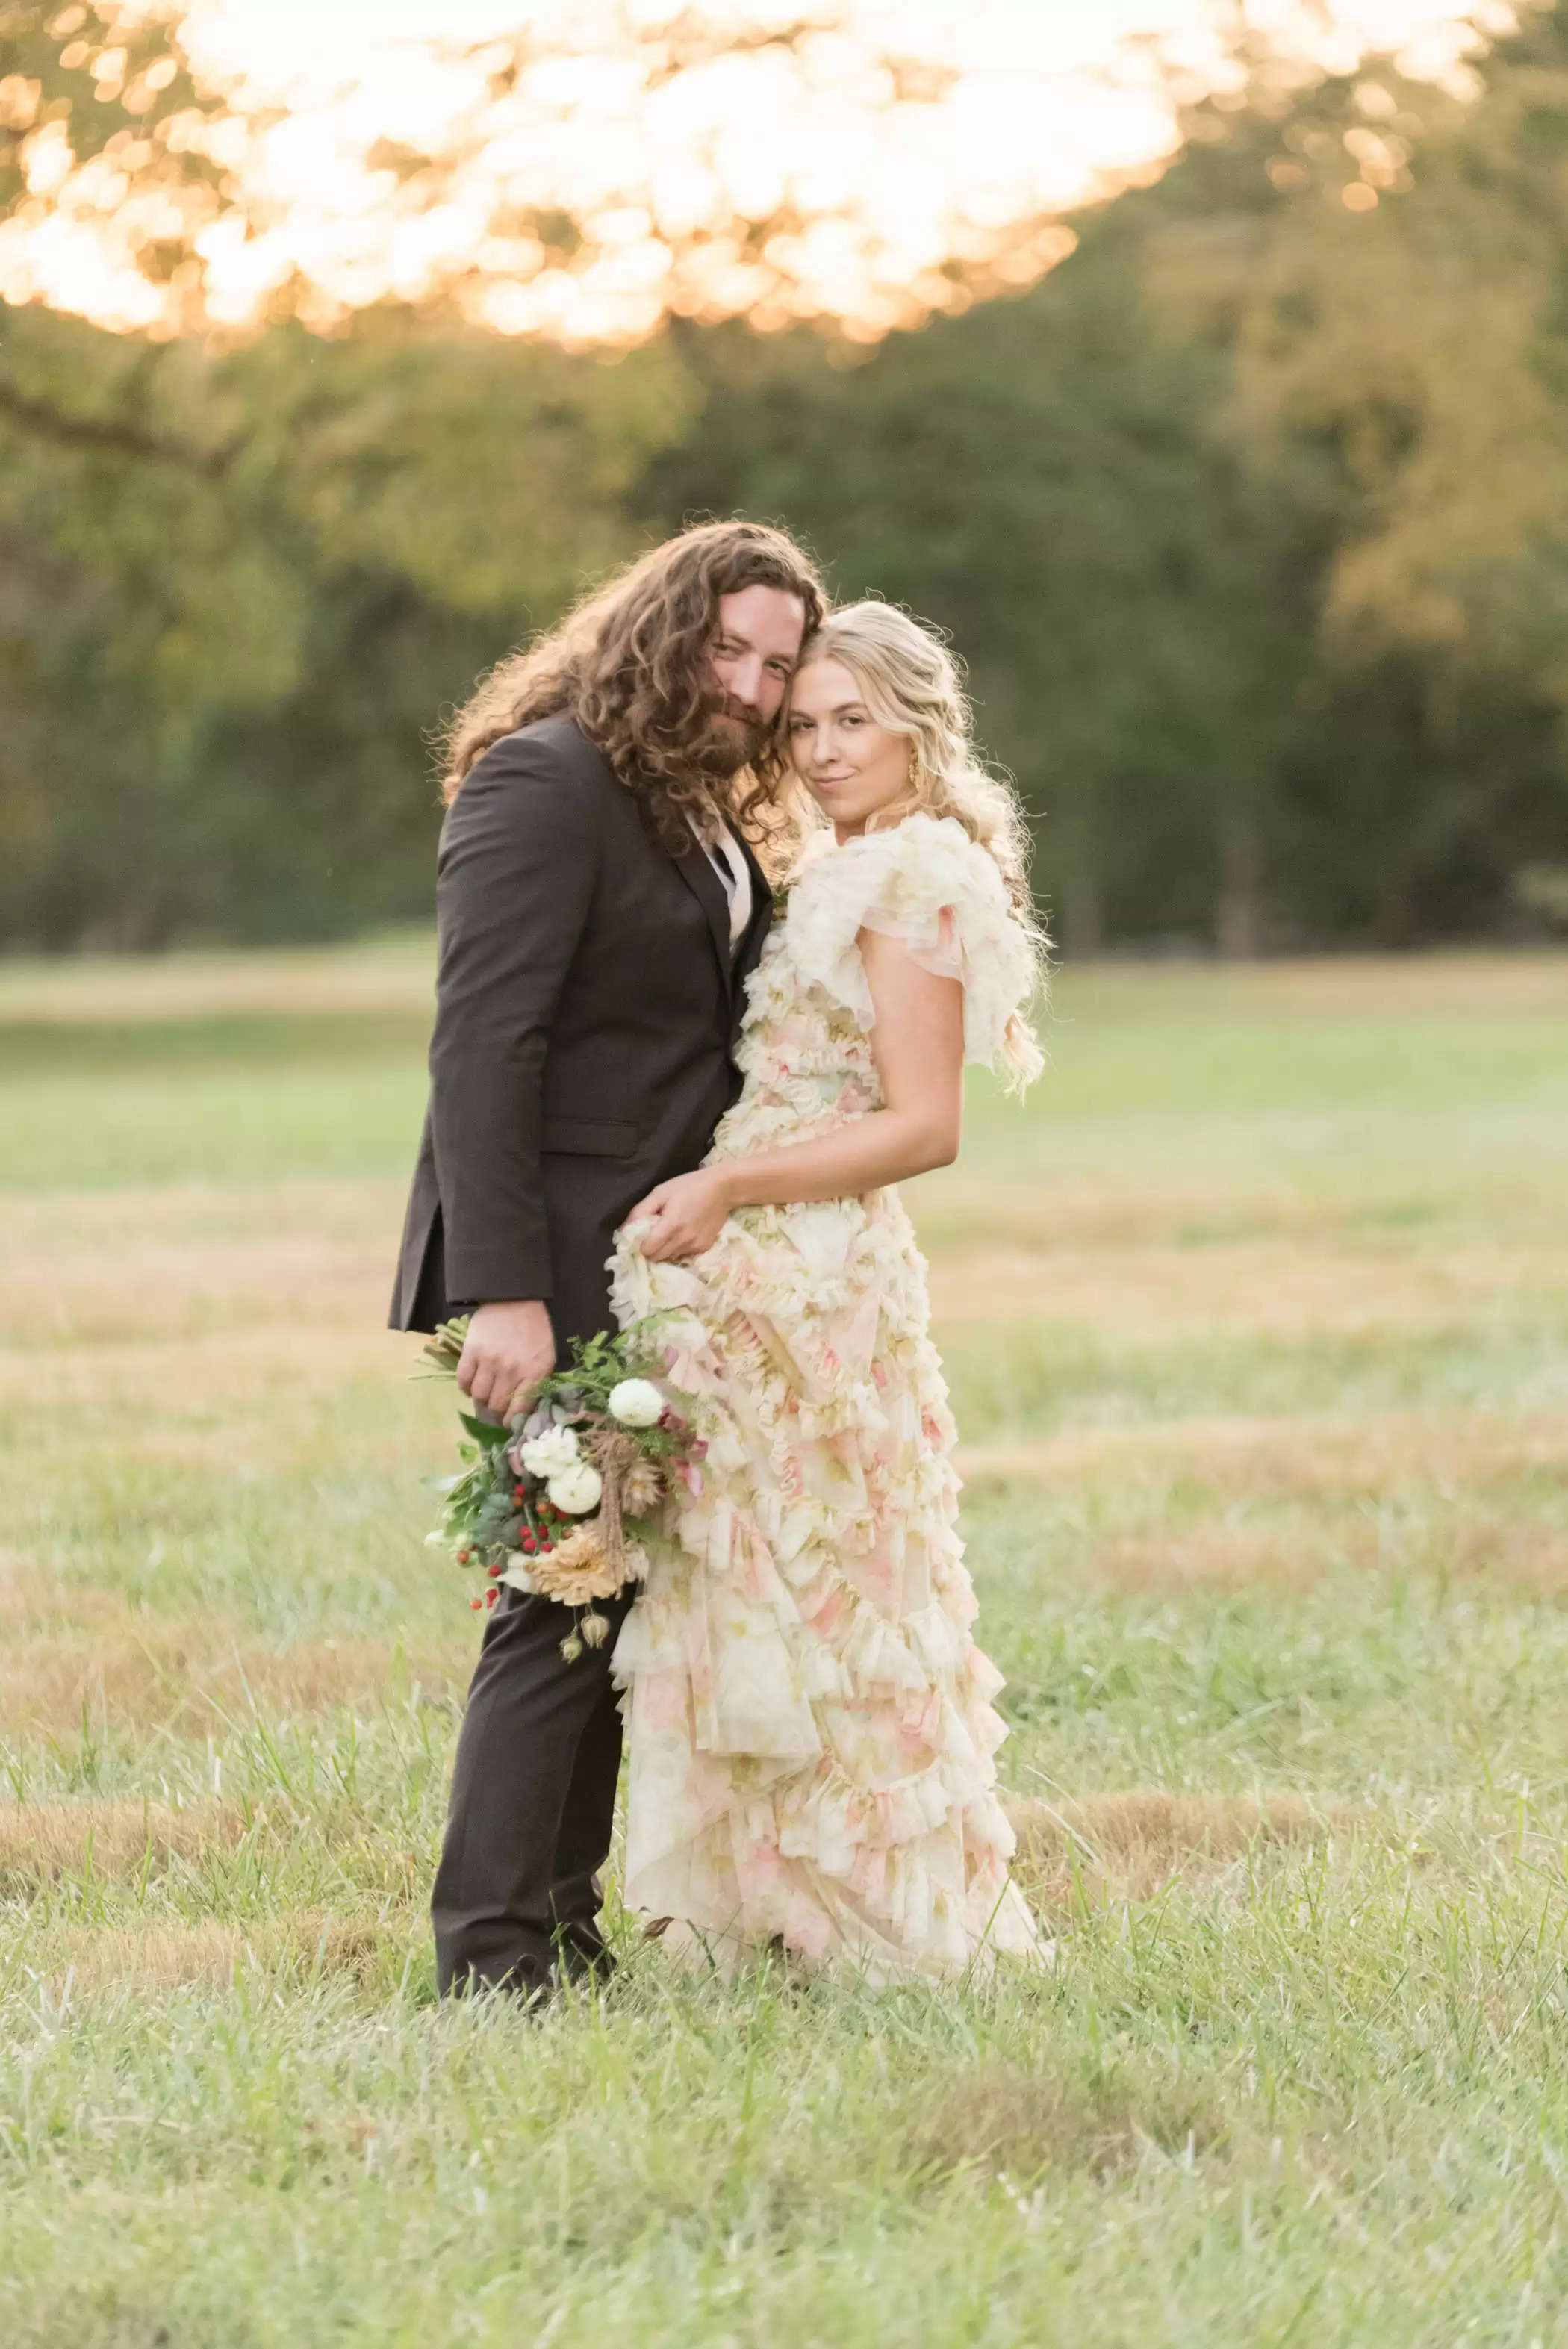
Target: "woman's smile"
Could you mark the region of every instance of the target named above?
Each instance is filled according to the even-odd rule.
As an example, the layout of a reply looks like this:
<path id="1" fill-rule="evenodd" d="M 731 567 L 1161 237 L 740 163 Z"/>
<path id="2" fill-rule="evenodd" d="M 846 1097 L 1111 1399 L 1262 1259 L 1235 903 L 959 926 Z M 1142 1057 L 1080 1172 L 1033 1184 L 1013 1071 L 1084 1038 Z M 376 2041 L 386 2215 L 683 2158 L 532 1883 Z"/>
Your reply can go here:
<path id="1" fill-rule="evenodd" d="M 831 815 L 841 838 L 863 831 L 869 819 L 899 800 L 908 791 L 911 747 L 909 738 L 875 722 L 857 679 L 843 664 L 824 657 L 807 661 L 791 684 L 787 728 L 793 763 L 807 789 Z M 834 764 L 841 754 L 846 764 Z"/>

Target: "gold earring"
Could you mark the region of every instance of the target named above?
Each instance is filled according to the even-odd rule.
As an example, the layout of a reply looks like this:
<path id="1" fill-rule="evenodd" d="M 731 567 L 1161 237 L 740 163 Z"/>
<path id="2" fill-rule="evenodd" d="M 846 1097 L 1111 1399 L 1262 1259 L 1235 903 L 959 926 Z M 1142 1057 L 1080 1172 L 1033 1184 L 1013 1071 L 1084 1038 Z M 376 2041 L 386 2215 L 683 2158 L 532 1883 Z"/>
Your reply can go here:
<path id="1" fill-rule="evenodd" d="M 918 748 L 912 744 L 909 759 L 907 780 L 908 786 L 912 791 L 917 787 L 920 772 L 920 761 Z"/>

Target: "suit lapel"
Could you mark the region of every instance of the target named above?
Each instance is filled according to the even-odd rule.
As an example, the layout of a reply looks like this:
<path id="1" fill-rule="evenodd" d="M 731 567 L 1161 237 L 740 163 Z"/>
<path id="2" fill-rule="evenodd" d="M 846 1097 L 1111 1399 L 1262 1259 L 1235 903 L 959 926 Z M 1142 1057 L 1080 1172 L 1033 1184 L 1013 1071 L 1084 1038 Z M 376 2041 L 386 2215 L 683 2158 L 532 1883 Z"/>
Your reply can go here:
<path id="1" fill-rule="evenodd" d="M 678 854 L 665 847 L 673 864 L 696 896 L 707 919 L 727 992 L 733 991 L 734 975 L 730 948 L 728 901 L 723 885 L 712 865 L 694 837 L 688 847 Z"/>

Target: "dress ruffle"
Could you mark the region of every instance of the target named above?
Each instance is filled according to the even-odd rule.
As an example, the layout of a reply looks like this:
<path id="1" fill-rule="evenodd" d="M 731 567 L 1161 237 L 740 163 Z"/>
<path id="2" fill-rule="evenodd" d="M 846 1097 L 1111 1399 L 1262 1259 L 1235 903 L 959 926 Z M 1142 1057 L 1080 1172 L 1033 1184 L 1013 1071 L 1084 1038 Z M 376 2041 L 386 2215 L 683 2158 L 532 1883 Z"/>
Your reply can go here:
<path id="1" fill-rule="evenodd" d="M 701 1412 L 707 1455 L 665 1530 L 614 1656 L 632 1733 L 625 1897 L 633 1909 L 672 1918 L 717 1961 L 739 1961 L 776 1940 L 810 1963 L 843 1952 L 875 1979 L 958 1974 L 1041 1952 L 1034 1920 L 1006 1872 L 1014 1838 L 994 1793 L 1000 1677 L 969 1636 L 975 1606 L 958 1535 L 953 1422 L 928 1324 L 925 1266 L 896 1193 L 736 1212 L 706 1254 L 687 1264 L 651 1264 L 625 1234 L 611 1264 L 614 1309 L 623 1325 L 659 1313 L 668 1375 Z M 717 1135 L 714 1155 L 730 1156 L 790 1141 L 881 1105 L 856 938 L 860 927 L 895 928 L 921 960 L 963 978 L 973 1058 L 992 1058 L 1023 989 L 1000 876 L 957 824 L 916 816 L 894 831 L 826 852 L 806 866 L 751 985 L 740 1053 L 746 1088 Z"/>
<path id="2" fill-rule="evenodd" d="M 790 956 L 794 969 L 870 1030 L 875 1014 L 856 939 L 864 927 L 898 937 L 922 968 L 964 982 L 965 1059 L 989 1066 L 997 1061 L 1008 1021 L 1027 1004 L 1036 969 L 1027 941 L 1015 921 L 999 868 L 954 818 L 915 814 L 885 833 L 870 833 L 820 854 L 804 870 L 789 903 Z"/>

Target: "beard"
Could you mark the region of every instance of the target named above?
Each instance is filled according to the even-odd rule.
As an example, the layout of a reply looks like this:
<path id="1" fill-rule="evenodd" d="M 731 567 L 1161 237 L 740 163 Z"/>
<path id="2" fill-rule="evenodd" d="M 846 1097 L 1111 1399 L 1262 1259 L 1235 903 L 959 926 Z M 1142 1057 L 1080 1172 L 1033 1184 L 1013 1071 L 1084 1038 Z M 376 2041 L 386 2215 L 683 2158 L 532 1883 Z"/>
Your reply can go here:
<path id="1" fill-rule="evenodd" d="M 713 782 L 727 782 L 745 769 L 755 766 L 768 746 L 773 730 L 770 723 L 755 711 L 717 694 L 706 699 L 700 729 L 686 753 L 686 761 L 696 773 Z"/>

